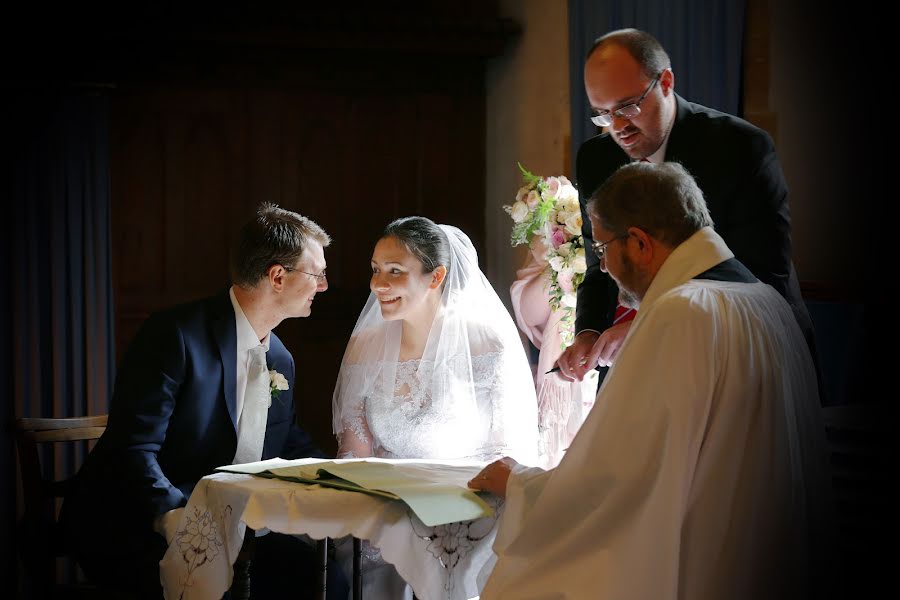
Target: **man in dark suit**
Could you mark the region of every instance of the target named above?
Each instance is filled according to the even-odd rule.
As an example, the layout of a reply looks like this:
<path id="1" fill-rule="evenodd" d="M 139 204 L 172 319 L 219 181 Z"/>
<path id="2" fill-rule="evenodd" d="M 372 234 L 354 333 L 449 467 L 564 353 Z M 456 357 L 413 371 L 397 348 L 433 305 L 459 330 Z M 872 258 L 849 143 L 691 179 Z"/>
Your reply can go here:
<path id="1" fill-rule="evenodd" d="M 576 177 L 581 200 L 585 248 L 618 243 L 622 240 L 594 240 L 585 206 L 592 194 L 618 167 L 635 160 L 679 162 L 691 173 L 703 192 L 716 229 L 740 261 L 759 279 L 771 285 L 788 301 L 815 358 L 812 323 L 802 299 L 792 260 L 791 228 L 786 185 L 770 135 L 746 121 L 684 100 L 674 93 L 675 79 L 668 56 L 655 38 L 642 31 L 627 29 L 608 33 L 597 40 L 588 55 L 584 74 L 586 92 L 595 113 L 591 120 L 606 131 L 582 144 L 576 157 Z M 596 366 L 607 367 L 612 363 L 631 325 L 633 314 L 617 305 L 618 287 L 602 269 L 594 252 L 587 251 L 587 273 L 577 292 L 576 339 L 557 361 L 563 376 L 579 379 Z"/>
<path id="2" fill-rule="evenodd" d="M 232 258 L 232 288 L 213 297 L 153 314 L 144 324 L 119 365 L 107 429 L 80 470 L 76 490 L 65 499 L 61 517 L 69 542 L 87 576 L 96 582 L 151 598 L 161 597 L 159 563 L 178 526 L 181 514 L 197 481 L 221 465 L 272 458 L 325 457 L 295 422 L 293 391 L 295 379 L 294 359 L 272 330 L 285 318 L 309 316 L 314 296 L 327 289 L 324 250 L 331 238 L 312 220 L 265 203 L 243 230 Z M 315 565 L 312 548 L 295 538 L 274 533 L 259 538 L 251 571 L 252 595 L 265 597 L 264 589 L 273 587 L 272 573 L 280 571 L 289 578 L 293 597 L 302 597 L 303 588 L 313 589 Z M 347 588 L 338 567 L 329 570 L 329 591 L 346 598 Z"/>

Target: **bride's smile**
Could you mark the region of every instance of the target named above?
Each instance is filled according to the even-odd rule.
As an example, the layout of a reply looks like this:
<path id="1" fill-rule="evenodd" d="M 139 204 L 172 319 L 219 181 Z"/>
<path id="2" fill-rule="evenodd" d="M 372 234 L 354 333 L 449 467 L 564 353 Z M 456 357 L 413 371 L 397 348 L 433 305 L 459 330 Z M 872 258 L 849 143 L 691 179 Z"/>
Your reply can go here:
<path id="1" fill-rule="evenodd" d="M 430 322 L 440 297 L 440 284 L 442 277 L 435 279 L 435 272 L 424 272 L 422 261 L 395 237 L 389 236 L 380 240 L 375 247 L 371 261 L 372 275 L 370 282 L 370 289 L 375 295 L 381 308 L 382 316 L 385 320 L 419 320 Z"/>

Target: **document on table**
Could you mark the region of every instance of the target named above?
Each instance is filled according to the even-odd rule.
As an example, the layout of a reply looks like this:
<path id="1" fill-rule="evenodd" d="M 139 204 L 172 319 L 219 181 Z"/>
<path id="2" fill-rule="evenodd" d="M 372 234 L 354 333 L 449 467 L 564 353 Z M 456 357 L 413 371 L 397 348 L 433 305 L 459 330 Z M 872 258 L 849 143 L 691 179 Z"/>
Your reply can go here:
<path id="1" fill-rule="evenodd" d="M 469 461 L 426 461 L 410 459 L 380 459 L 376 458 L 333 460 L 310 459 L 288 460 L 277 458 L 264 461 L 239 465 L 226 465 L 216 470 L 255 475 L 372 494 L 405 502 L 425 525 L 434 526 L 493 515 L 493 509 L 473 491 L 467 488 L 466 483 L 480 471 L 486 463 Z"/>

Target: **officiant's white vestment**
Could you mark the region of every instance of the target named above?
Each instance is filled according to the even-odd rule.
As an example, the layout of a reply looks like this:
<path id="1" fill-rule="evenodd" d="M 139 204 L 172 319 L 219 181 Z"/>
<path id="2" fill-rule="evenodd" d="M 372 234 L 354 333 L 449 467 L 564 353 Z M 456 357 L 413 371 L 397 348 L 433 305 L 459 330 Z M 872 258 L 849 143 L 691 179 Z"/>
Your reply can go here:
<path id="1" fill-rule="evenodd" d="M 824 448 L 815 372 L 806 344 L 787 303 L 769 285 L 692 279 L 734 255 L 711 228 L 704 228 L 678 247 L 664 263 L 642 301 L 638 315 L 591 412 L 559 466 L 554 470 L 516 469 L 508 481 L 506 506 L 494 547 L 499 558 L 481 598 L 485 600 L 588 599 L 643 600 L 799 597 L 807 582 L 810 534 L 829 512 L 818 493 L 827 491 Z"/>

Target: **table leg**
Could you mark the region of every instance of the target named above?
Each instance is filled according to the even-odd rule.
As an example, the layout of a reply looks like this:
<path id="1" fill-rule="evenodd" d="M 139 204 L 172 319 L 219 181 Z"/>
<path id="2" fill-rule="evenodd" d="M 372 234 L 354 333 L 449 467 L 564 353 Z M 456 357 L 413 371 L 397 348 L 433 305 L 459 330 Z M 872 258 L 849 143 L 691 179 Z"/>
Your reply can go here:
<path id="1" fill-rule="evenodd" d="M 234 572 L 232 584 L 230 591 L 233 600 L 249 600 L 250 596 L 250 568 L 254 552 L 255 544 L 255 531 L 247 526 L 242 546 L 234 565 Z"/>
<path id="2" fill-rule="evenodd" d="M 316 553 L 319 564 L 319 577 L 315 599 L 317 600 L 326 600 L 327 592 L 328 537 L 317 541 Z"/>
<path id="3" fill-rule="evenodd" d="M 361 558 L 361 539 L 353 537 L 353 571 L 352 580 L 353 600 L 362 600 Z"/>

